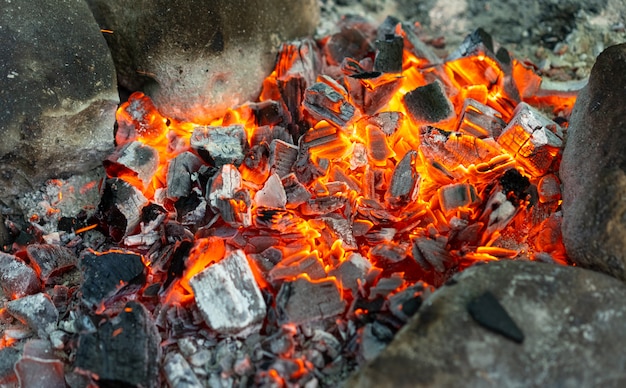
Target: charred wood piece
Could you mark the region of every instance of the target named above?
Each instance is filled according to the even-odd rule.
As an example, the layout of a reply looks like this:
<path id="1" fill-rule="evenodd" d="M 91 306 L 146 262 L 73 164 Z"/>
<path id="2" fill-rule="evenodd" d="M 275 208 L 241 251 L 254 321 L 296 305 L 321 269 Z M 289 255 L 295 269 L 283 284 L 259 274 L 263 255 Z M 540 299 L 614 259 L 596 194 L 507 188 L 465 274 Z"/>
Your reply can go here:
<path id="1" fill-rule="evenodd" d="M 342 289 L 350 289 L 354 297 L 358 294 L 359 286 L 365 284 L 367 276 L 372 266 L 371 262 L 357 252 L 351 252 L 340 264 L 329 272 L 329 276 L 335 276 L 341 285 Z"/>
<path id="2" fill-rule="evenodd" d="M 270 172 L 278 174 L 278 176 L 282 178 L 289 174 L 298 156 L 298 147 L 281 140 L 272 140 L 270 147 L 270 155 L 269 160 Z"/>
<path id="3" fill-rule="evenodd" d="M 535 109 L 522 101 L 514 111 L 514 116 L 496 141 L 507 151 L 525 168 L 531 173 L 540 177 L 549 171 L 556 157 L 560 152 L 563 145 L 563 132 L 560 126 L 553 121 L 548 119 Z"/>
<path id="4" fill-rule="evenodd" d="M 303 106 L 308 113 L 316 120 L 324 120 L 340 128 L 345 126 L 355 115 L 355 107 L 349 103 L 346 97 L 348 92 L 333 80 L 333 86 L 323 82 L 318 82 L 306 89 L 304 97 Z"/>
<path id="5" fill-rule="evenodd" d="M 261 102 L 249 104 L 254 114 L 256 123 L 259 126 L 275 126 L 279 124 L 288 122 L 288 118 L 283 109 L 282 105 L 278 101 L 269 100 Z"/>
<path id="6" fill-rule="evenodd" d="M 26 296 L 22 298 L 10 301 L 7 305 L 7 311 L 13 316 L 25 324 L 35 332 L 41 338 L 47 338 L 49 334 L 55 329 L 59 318 L 59 312 L 48 295 L 44 293 L 37 293 L 37 294 Z"/>
<path id="7" fill-rule="evenodd" d="M 446 58 L 446 62 L 452 61 L 459 58 L 482 54 L 489 54 L 493 56 L 495 55 L 493 37 L 482 28 L 477 28 L 465 38 L 461 45 Z"/>
<path id="8" fill-rule="evenodd" d="M 405 281 L 403 278 L 403 274 L 399 273 L 393 273 L 391 276 L 380 279 L 376 285 L 370 289 L 369 300 L 372 301 L 378 298 L 387 299 L 389 295 L 394 293 L 405 285 Z"/>
<path id="9" fill-rule="evenodd" d="M 201 159 L 191 152 L 187 151 L 178 155 L 169 162 L 167 177 L 167 197 L 174 200 L 178 198 L 188 196 L 191 191 L 193 183 L 193 177 L 198 171 L 203 164 Z"/>
<path id="10" fill-rule="evenodd" d="M 41 280 L 45 283 L 52 277 L 60 274 L 76 266 L 78 259 L 72 251 L 65 247 L 47 244 L 33 244 L 28 246 L 26 250 L 32 266 L 39 274 Z"/>
<path id="11" fill-rule="evenodd" d="M 495 139 L 499 137 L 506 124 L 501 115 L 498 111 L 471 98 L 467 98 L 464 103 L 461 116 L 459 123 L 458 131 L 482 139 L 491 137 Z"/>
<path id="12" fill-rule="evenodd" d="M 339 315 L 345 311 L 346 307 L 346 302 L 341 298 L 341 293 L 335 280 L 333 279 L 325 279 L 313 282 L 304 277 L 300 277 L 294 281 L 283 283 L 278 293 L 276 303 L 279 310 L 280 318 L 280 322 L 287 323 L 302 324 Z"/>
<path id="13" fill-rule="evenodd" d="M 83 255 L 80 261 L 80 266 L 84 275 L 84 280 L 81 286 L 82 298 L 82 302 L 87 306 L 93 309 L 100 307 L 108 302 L 111 298 L 133 292 L 143 286 L 146 280 L 145 267 L 140 255 L 129 253 L 107 252 L 109 253 L 96 254 L 88 252 Z"/>
<path id="14" fill-rule="evenodd" d="M 284 259 L 275 266 L 269 273 L 269 278 L 274 283 L 286 279 L 293 279 L 302 274 L 306 274 L 311 279 L 316 280 L 321 279 L 326 277 L 326 273 L 322 262 L 316 254 L 313 253 L 309 254 L 298 254 Z"/>
<path id="15" fill-rule="evenodd" d="M 419 190 L 420 176 L 416 169 L 416 165 L 419 157 L 417 152 L 412 150 L 406 153 L 406 154 L 395 167 L 388 190 L 385 194 L 385 200 L 388 205 L 393 208 L 398 208 L 406 205 L 416 199 Z"/>
<path id="16" fill-rule="evenodd" d="M 352 227 L 350 223 L 347 219 L 343 218 L 327 217 L 321 217 L 325 224 L 327 228 L 331 230 L 333 234 L 336 239 L 340 239 L 342 243 L 342 248 L 346 250 L 356 250 L 358 246 L 357 242 L 354 236 L 352 231 Z"/>
<path id="17" fill-rule="evenodd" d="M 403 260 L 407 257 L 407 249 L 401 245 L 391 242 L 382 242 L 370 250 L 370 255 L 377 260 L 387 263 L 397 263 Z"/>
<path id="18" fill-rule="evenodd" d="M 430 239 L 425 237 L 417 237 L 412 240 L 413 245 L 412 250 L 413 257 L 420 266 L 426 270 L 430 270 L 433 269 L 438 272 L 443 273 L 448 265 L 453 259 L 452 257 L 446 248 L 446 243 L 442 241 Z"/>
<path id="19" fill-rule="evenodd" d="M 376 50 L 376 54 L 374 64 L 374 71 L 379 71 L 385 73 L 402 73 L 404 39 L 400 36 L 392 34 L 389 34 L 385 36 L 384 40 L 378 40 L 375 42 Z"/>
<path id="20" fill-rule="evenodd" d="M 261 190 L 257 191 L 254 197 L 254 200 L 257 206 L 273 208 L 285 208 L 287 202 L 287 198 L 285 190 L 279 176 L 274 173 L 269 176 Z"/>
<path id="21" fill-rule="evenodd" d="M 446 95 L 443 84 L 438 80 L 428 84 L 417 88 L 405 94 L 402 99 L 403 103 L 410 118 L 416 125 L 429 124 L 434 124 L 455 118 L 454 107 Z"/>
<path id="22" fill-rule="evenodd" d="M 367 118 L 368 122 L 375 125 L 379 128 L 388 136 L 392 135 L 401 127 L 404 116 L 401 112 L 381 112 Z"/>
<path id="23" fill-rule="evenodd" d="M 293 209 L 306 202 L 310 199 L 311 195 L 304 185 L 301 184 L 295 174 L 291 173 L 286 176 L 282 179 L 282 183 L 286 193 L 287 199 L 286 208 Z"/>
<path id="24" fill-rule="evenodd" d="M 217 167 L 229 164 L 240 165 L 244 158 L 247 145 L 247 138 L 243 125 L 235 124 L 227 126 L 196 126 L 190 139 L 190 146 L 202 157 L 204 161 Z"/>
<path id="25" fill-rule="evenodd" d="M 193 388 L 200 388 L 204 387 L 196 376 L 188 362 L 181 354 L 176 352 L 177 353 L 169 353 L 165 358 L 163 368 L 166 380 L 170 387 Z"/>
<path id="26" fill-rule="evenodd" d="M 147 205 L 148 201 L 142 193 L 136 188 L 127 182 L 117 178 L 107 179 L 99 210 L 104 216 L 104 220 L 112 238 L 116 241 L 120 241 L 124 237 L 133 232 L 140 222 L 143 207 Z"/>
<path id="27" fill-rule="evenodd" d="M 114 175 L 121 176 L 125 173 L 129 173 L 137 177 L 142 182 L 144 189 L 148 187 L 159 166 L 159 155 L 157 150 L 139 141 L 134 141 L 124 145 L 118 149 L 103 162 L 104 165 L 111 174 L 111 170 Z"/>
<path id="28" fill-rule="evenodd" d="M 440 205 L 443 212 L 448 215 L 460 208 L 468 206 L 480 200 L 473 185 L 465 183 L 459 183 L 443 186 L 438 191 L 438 196 Z"/>
<path id="29" fill-rule="evenodd" d="M 250 226 L 251 222 L 250 207 L 251 203 L 248 192 L 242 188 L 242 178 L 240 172 L 232 165 L 228 164 L 221 167 L 217 174 L 210 180 L 207 191 L 210 205 L 214 211 L 221 215 L 224 221 L 233 226 Z"/>
<path id="30" fill-rule="evenodd" d="M 420 281 L 416 284 L 405 289 L 389 297 L 389 310 L 394 316 L 404 322 L 405 322 L 418 311 L 421 306 L 423 301 L 430 295 L 431 290 Z"/>
<path id="31" fill-rule="evenodd" d="M 438 65 L 444 63 L 434 52 L 431 48 L 422 41 L 414 31 L 414 25 L 410 23 L 402 23 L 402 30 L 408 41 L 412 47 L 410 51 L 419 58 L 426 59 L 430 65 Z"/>
<path id="32" fill-rule="evenodd" d="M 80 334 L 76 355 L 75 366 L 81 370 L 95 374 L 98 378 L 98 384 L 109 386 L 140 386 L 148 388 L 154 388 L 159 387 L 159 363 L 161 351 L 159 334 L 151 315 L 143 305 L 137 302 L 132 301 L 127 303 L 119 314 L 114 318 L 105 320 L 94 332 L 84 332 Z"/>
<path id="33" fill-rule="evenodd" d="M 370 159 L 377 167 L 386 167 L 388 158 L 395 156 L 395 152 L 389 147 L 385 133 L 378 127 L 374 125 L 369 125 L 366 127 L 367 143 L 367 153 Z"/>
<path id="34" fill-rule="evenodd" d="M 211 265 L 190 279 L 190 284 L 193 290 L 196 303 L 207 325 L 218 333 L 245 336 L 258 330 L 266 314 L 266 305 L 244 251 L 238 250 L 233 252 L 221 261 Z"/>
<path id="35" fill-rule="evenodd" d="M 480 218 L 486 226 L 484 238 L 488 238 L 493 233 L 504 229 L 514 217 L 517 213 L 518 209 L 507 197 L 502 191 L 495 191 L 490 197 L 487 202 L 485 208 Z"/>
<path id="36" fill-rule="evenodd" d="M 27 265 L 16 256 L 0 252 L 0 284 L 5 296 L 15 299 L 36 293 L 41 290 L 41 282 L 34 269 Z"/>

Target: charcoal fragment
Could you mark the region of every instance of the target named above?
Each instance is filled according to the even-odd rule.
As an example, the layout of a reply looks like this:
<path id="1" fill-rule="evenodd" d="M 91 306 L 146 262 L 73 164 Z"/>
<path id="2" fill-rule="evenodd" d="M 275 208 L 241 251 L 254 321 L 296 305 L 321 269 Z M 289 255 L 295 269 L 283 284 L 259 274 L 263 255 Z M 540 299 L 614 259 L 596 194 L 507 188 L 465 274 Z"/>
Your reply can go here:
<path id="1" fill-rule="evenodd" d="M 243 125 L 235 124 L 228 126 L 196 126 L 190 139 L 190 145 L 206 162 L 218 167 L 228 164 L 240 165 L 244 159 L 247 143 L 247 138 Z"/>
<path id="2" fill-rule="evenodd" d="M 169 162 L 167 174 L 167 197 L 171 199 L 176 199 L 180 197 L 184 197 L 190 194 L 192 187 L 192 174 L 196 173 L 202 164 L 202 161 L 196 155 L 188 151 L 178 155 Z"/>
<path id="3" fill-rule="evenodd" d="M 355 113 L 355 107 L 349 103 L 346 97 L 347 91 L 341 86 L 332 80 L 332 86 L 323 82 L 318 82 L 314 84 L 305 91 L 303 106 L 309 114 L 318 120 L 325 120 L 333 124 L 338 127 L 344 127 L 353 117 Z"/>
<path id="4" fill-rule="evenodd" d="M 44 293 L 37 293 L 37 294 L 26 296 L 22 298 L 10 301 L 7 305 L 7 309 L 9 313 L 21 321 L 34 331 L 41 338 L 46 338 L 51 331 L 55 329 L 59 317 L 59 313 L 49 296 Z"/>
<path id="5" fill-rule="evenodd" d="M 63 273 L 76 265 L 78 260 L 76 256 L 72 251 L 65 247 L 47 244 L 31 244 L 26 249 L 28 256 L 31 261 L 31 264 L 39 274 L 42 281 L 46 283 L 50 277 Z"/>
<path id="6" fill-rule="evenodd" d="M 30 295 L 40 291 L 41 287 L 41 283 L 35 271 L 35 270 L 13 255 L 0 252 L 0 285 L 5 295 L 12 298 L 20 298 L 26 295 Z"/>
<path id="7" fill-rule="evenodd" d="M 470 315 L 478 324 L 515 342 L 520 343 L 524 342 L 524 334 L 516 324 L 494 295 L 489 290 L 470 300 L 466 307 Z"/>
<path id="8" fill-rule="evenodd" d="M 112 296 L 128 293 L 135 291 L 143 285 L 146 279 L 145 272 L 145 267 L 140 255 L 129 253 L 108 252 L 103 254 L 85 253 L 80 260 L 80 265 L 83 271 L 84 277 L 84 281 L 81 287 L 82 297 L 83 303 L 89 307 L 94 308 L 98 307 L 102 302 L 106 303 Z"/>
<path id="9" fill-rule="evenodd" d="M 281 140 L 273 140 L 270 145 L 270 155 L 269 160 L 270 172 L 278 174 L 278 176 L 282 178 L 289 174 L 298 156 L 298 147 Z"/>
<path id="10" fill-rule="evenodd" d="M 446 59 L 446 61 L 452 61 L 456 59 L 473 55 L 484 54 L 489 54 L 494 55 L 494 45 L 492 36 L 483 29 L 484 28 L 479 27 L 467 36 L 458 48 L 449 55 Z"/>
<path id="11" fill-rule="evenodd" d="M 418 155 L 416 151 L 410 150 L 405 155 L 396 166 L 393 173 L 390 185 L 385 195 L 385 200 L 390 206 L 395 208 L 407 205 L 410 202 L 415 200 L 417 196 L 419 188 L 420 176 L 415 167 L 418 160 Z"/>
<path id="12" fill-rule="evenodd" d="M 384 40 L 378 40 L 375 42 L 376 48 L 376 55 L 374 65 L 374 71 L 379 71 L 385 73 L 402 73 L 403 51 L 404 42 L 402 37 L 391 34 L 385 36 Z"/>
<path id="13" fill-rule="evenodd" d="M 300 277 L 293 281 L 283 283 L 277 296 L 277 305 L 281 314 L 281 321 L 285 323 L 301 324 L 321 319 L 329 318 L 344 312 L 347 303 L 341 298 L 341 294 L 336 282 L 332 279 L 325 279 L 314 282 L 304 277 Z"/>
<path id="14" fill-rule="evenodd" d="M 159 155 L 157 150 L 139 141 L 135 141 L 125 144 L 119 148 L 102 163 L 109 172 L 114 171 L 118 177 L 123 172 L 129 173 L 137 177 L 142 183 L 144 189 L 147 188 L 158 168 L 159 164 Z"/>
<path id="15" fill-rule="evenodd" d="M 438 80 L 423 86 L 419 87 L 405 94 L 402 99 L 403 103 L 410 118 L 416 125 L 427 124 L 434 124 L 449 120 L 455 117 L 454 107 L 446 95 L 443 84 Z"/>
<path id="16" fill-rule="evenodd" d="M 143 207 L 147 205 L 148 201 L 141 191 L 122 179 L 116 178 L 107 179 L 103 195 L 99 206 L 99 210 L 103 215 L 104 221 L 109 229 L 109 233 L 115 241 L 120 241 L 126 236 L 133 232 L 140 222 Z"/>

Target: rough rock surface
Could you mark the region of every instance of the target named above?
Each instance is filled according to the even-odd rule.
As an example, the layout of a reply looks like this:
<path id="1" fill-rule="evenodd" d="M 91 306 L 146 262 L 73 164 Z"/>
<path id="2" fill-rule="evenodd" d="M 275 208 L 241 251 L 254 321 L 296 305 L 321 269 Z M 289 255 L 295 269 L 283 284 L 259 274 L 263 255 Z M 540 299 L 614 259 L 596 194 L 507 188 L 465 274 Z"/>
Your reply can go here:
<path id="1" fill-rule="evenodd" d="M 382 354 L 351 380 L 348 386 L 359 387 L 502 387 L 547 386 L 571 387 L 588 386 L 623 386 L 626 382 L 626 354 L 622 351 L 626 345 L 626 306 L 623 302 L 626 297 L 626 285 L 607 275 L 579 268 L 532 262 L 502 261 L 472 267 L 456 275 L 450 285 L 443 286 L 432 295 Z M 521 344 L 487 329 L 474 321 L 468 312 L 467 304 L 489 290 L 524 334 L 524 340 Z"/>
<path id="2" fill-rule="evenodd" d="M 592 70 L 588 85 L 580 92 L 571 117 L 568 137 L 561 164 L 560 174 L 563 185 L 563 239 L 569 257 L 579 265 L 607 273 L 626 281 L 626 154 L 623 140 L 626 135 L 626 107 L 623 100 L 626 95 L 626 74 L 623 67 L 626 62 L 626 44 L 609 47 L 598 58 Z"/>
<path id="3" fill-rule="evenodd" d="M 118 98 L 113 61 L 90 10 L 82 0 L 71 0 L 24 2 L 2 0 L 0 7 L 0 110 L 0 200 L 11 207 L 15 195 L 40 186 L 45 180 L 88 171 L 96 167 L 113 148 L 113 129 Z"/>
<path id="4" fill-rule="evenodd" d="M 319 10 L 317 0 L 286 2 L 282 0 L 220 0 L 216 1 L 182 0 L 143 0 L 130 2 L 121 0 L 87 0 L 102 28 L 113 32 L 105 35 L 113 54 L 121 85 L 131 90 L 143 89 L 152 98 L 159 109 L 168 116 L 207 124 L 210 117 L 225 113 L 226 109 L 257 97 L 263 80 L 272 70 L 278 45 L 283 41 L 312 34 L 318 22 Z"/>

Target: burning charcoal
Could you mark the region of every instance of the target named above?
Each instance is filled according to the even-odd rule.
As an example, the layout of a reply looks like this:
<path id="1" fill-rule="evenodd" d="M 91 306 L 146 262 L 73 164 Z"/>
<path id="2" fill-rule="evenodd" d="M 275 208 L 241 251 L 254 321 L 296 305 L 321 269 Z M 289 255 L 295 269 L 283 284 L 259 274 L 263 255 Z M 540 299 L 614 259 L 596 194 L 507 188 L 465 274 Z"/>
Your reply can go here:
<path id="1" fill-rule="evenodd" d="M 420 281 L 416 284 L 405 289 L 395 294 L 388 298 L 389 302 L 389 309 L 394 316 L 404 322 L 405 322 L 418 311 L 422 303 L 430 293 L 430 291 L 425 284 Z"/>
<path id="2" fill-rule="evenodd" d="M 270 280 L 275 283 L 280 280 L 288 279 L 292 279 L 301 274 L 306 274 L 311 279 L 316 280 L 321 279 L 326 277 L 326 273 L 322 262 L 316 254 L 312 253 L 310 254 L 297 254 L 284 259 L 275 266 L 269 273 Z"/>
<path id="3" fill-rule="evenodd" d="M 446 215 L 448 215 L 460 208 L 469 206 L 471 204 L 477 201 L 478 199 L 474 186 L 466 183 L 459 183 L 457 184 L 452 184 L 441 187 L 438 191 L 439 202 L 442 210 Z"/>
<path id="4" fill-rule="evenodd" d="M 76 353 L 75 366 L 86 373 L 98 375 L 98 385 L 159 387 L 159 371 L 158 362 L 160 358 L 160 338 L 156 325 L 147 309 L 140 303 L 132 301 L 127 303 L 123 309 L 116 317 L 104 320 L 94 332 L 82 332 L 78 340 L 78 347 Z"/>
<path id="5" fill-rule="evenodd" d="M 247 191 L 242 188 L 242 178 L 240 172 L 232 165 L 228 164 L 221 167 L 217 174 L 211 180 L 208 185 L 208 197 L 211 207 L 220 214 L 224 221 L 235 227 L 240 225 L 247 226 L 251 225 L 250 204 L 250 200 Z"/>
<path id="6" fill-rule="evenodd" d="M 379 322 L 373 322 L 365 325 L 362 330 L 359 343 L 360 345 L 360 356 L 367 362 L 371 361 L 377 357 L 383 349 L 385 349 L 389 343 L 393 338 L 394 334 L 390 329 Z"/>
<path id="7" fill-rule="evenodd" d="M 498 138 L 506 124 L 502 118 L 502 114 L 496 110 L 473 99 L 467 98 L 464 103 L 458 129 L 460 132 L 480 138 Z"/>
<path id="8" fill-rule="evenodd" d="M 66 387 L 64 368 L 64 363 L 56 357 L 48 341 L 42 340 L 29 340 L 24 346 L 23 354 L 19 361 L 15 364 L 15 371 L 19 380 L 20 387 L 39 387 L 62 388 Z"/>
<path id="9" fill-rule="evenodd" d="M 483 28 L 478 28 L 466 37 L 459 47 L 446 58 L 446 61 L 452 61 L 456 59 L 469 56 L 489 53 L 494 55 L 494 46 L 493 39 L 490 34 L 486 32 Z"/>
<path id="10" fill-rule="evenodd" d="M 202 388 L 203 386 L 200 382 L 184 357 L 179 353 L 169 353 L 165 358 L 163 366 L 165 377 L 170 387 L 193 388 Z"/>
<path id="11" fill-rule="evenodd" d="M 131 233 L 138 225 L 140 221 L 143 207 L 147 205 L 148 201 L 139 190 L 127 182 L 117 178 L 107 179 L 105 188 L 99 208 L 104 215 L 111 235 L 116 241 L 120 241 L 123 237 Z"/>
<path id="12" fill-rule="evenodd" d="M 556 201 L 561 199 L 561 184 L 557 176 L 553 174 L 549 174 L 543 177 L 542 177 L 538 184 L 539 200 L 543 203 L 549 202 Z"/>
<path id="13" fill-rule="evenodd" d="M 81 265 L 84 276 L 84 280 L 81 287 L 83 303 L 92 308 L 96 308 L 113 296 L 127 293 L 135 291 L 144 284 L 146 278 L 145 273 L 145 267 L 140 255 L 129 253 L 106 252 L 101 254 L 85 253 L 81 259 Z"/>
<path id="14" fill-rule="evenodd" d="M 480 218 L 480 219 L 485 221 L 487 227 L 485 231 L 485 237 L 489 236 L 494 232 L 504 229 L 513 218 L 518 210 L 512 202 L 508 200 L 507 196 L 502 191 L 496 191 L 491 196 L 487 202 L 483 213 Z"/>
<path id="15" fill-rule="evenodd" d="M 375 125 L 383 131 L 385 135 L 390 136 L 394 134 L 401 126 L 404 116 L 399 112 L 381 112 L 367 118 L 368 122 Z"/>
<path id="16" fill-rule="evenodd" d="M 419 157 L 416 151 L 410 150 L 405 155 L 395 167 L 388 190 L 385 194 L 385 200 L 388 205 L 395 208 L 404 206 L 416 199 L 419 189 L 420 176 L 416 169 L 416 165 Z"/>
<path id="17" fill-rule="evenodd" d="M 280 140 L 273 140 L 270 146 L 270 159 L 269 163 L 270 167 L 270 172 L 278 174 L 278 176 L 282 178 L 289 174 L 298 156 L 298 147 Z"/>
<path id="18" fill-rule="evenodd" d="M 177 221 L 184 225 L 201 225 L 206 215 L 207 203 L 204 197 L 198 188 L 194 188 L 188 196 L 179 198 L 175 205 L 177 216 Z"/>
<path id="19" fill-rule="evenodd" d="M 321 215 L 329 213 L 335 211 L 344 207 L 348 201 L 346 197 L 341 195 L 328 195 L 310 199 L 305 202 L 301 209 L 303 215 Z"/>
<path id="20" fill-rule="evenodd" d="M 9 383 L 13 383 L 17 378 L 15 373 L 14 368 L 15 363 L 19 360 L 21 352 L 17 348 L 9 347 L 0 347 L 0 384 L 6 384 L 7 387 L 10 386 Z"/>
<path id="21" fill-rule="evenodd" d="M 405 284 L 405 280 L 403 278 L 403 274 L 399 273 L 395 273 L 390 276 L 380 279 L 376 285 L 370 289 L 369 300 L 371 301 L 377 298 L 381 297 L 386 300 L 388 296 L 393 293 L 400 288 Z"/>
<path id="22" fill-rule="evenodd" d="M 47 338 L 48 334 L 55 329 L 59 317 L 59 313 L 49 296 L 43 293 L 33 294 L 22 298 L 11 301 L 7 304 L 7 309 L 9 313 L 32 329 L 41 338 Z"/>
<path id="23" fill-rule="evenodd" d="M 276 208 L 285 208 L 287 201 L 287 197 L 282 183 L 279 176 L 275 173 L 270 175 L 262 189 L 257 192 L 254 198 L 254 200 L 257 206 Z"/>
<path id="24" fill-rule="evenodd" d="M 469 301 L 467 305 L 467 310 L 471 316 L 478 324 L 503 336 L 517 343 L 522 343 L 524 339 L 524 335 L 504 308 L 491 292 L 487 291 L 482 294 Z"/>
<path id="25" fill-rule="evenodd" d="M 75 254 L 67 248 L 55 245 L 41 244 L 30 244 L 26 250 L 31 263 L 31 264 L 39 274 L 42 281 L 46 283 L 49 278 L 55 276 L 64 272 L 71 268 L 76 266 L 78 260 Z"/>
<path id="26" fill-rule="evenodd" d="M 287 122 L 288 120 L 283 110 L 282 106 L 279 102 L 271 100 L 267 100 L 262 102 L 250 104 L 255 116 L 256 122 L 258 126 L 275 126 L 284 122 Z"/>
<path id="27" fill-rule="evenodd" d="M 302 324 L 316 320 L 328 318 L 343 313 L 346 307 L 346 303 L 341 297 L 341 293 L 335 281 L 331 279 L 326 279 L 313 282 L 304 277 L 300 277 L 294 281 L 283 283 L 277 296 L 276 304 L 281 314 L 281 321 L 285 323 Z"/>
<path id="28" fill-rule="evenodd" d="M 265 316 L 266 308 L 265 302 L 243 250 L 236 250 L 224 259 L 210 266 L 191 278 L 190 283 L 193 290 L 196 303 L 205 321 L 210 328 L 222 334 L 233 334 L 244 336 L 258 330 Z"/>
<path id="29" fill-rule="evenodd" d="M 242 163 L 245 155 L 245 147 L 247 144 L 247 139 L 244 126 L 236 124 L 224 127 L 206 126 L 196 126 L 190 139 L 190 145 L 206 162 L 218 167 L 230 164 L 234 164 L 238 166 Z"/>
<path id="30" fill-rule="evenodd" d="M 395 154 L 388 145 L 386 136 L 384 132 L 376 126 L 369 125 L 366 127 L 367 141 L 367 153 L 371 161 L 376 165 L 380 167 L 386 166 L 388 158 L 395 156 Z"/>
<path id="31" fill-rule="evenodd" d="M 374 66 L 374 71 L 379 71 L 385 73 L 402 73 L 403 55 L 403 50 L 404 42 L 402 37 L 396 35 L 390 34 L 385 36 L 384 40 L 377 40 L 375 44 L 376 46 L 376 54 Z"/>
<path id="32" fill-rule="evenodd" d="M 514 116 L 496 141 L 531 173 L 537 176 L 542 176 L 549 170 L 563 145 L 563 132 L 559 125 L 544 117 L 539 111 L 527 104 L 522 102 L 517 107 L 514 112 Z"/>
<path id="33" fill-rule="evenodd" d="M 14 299 L 19 298 L 39 292 L 41 288 L 41 283 L 35 271 L 15 256 L 0 252 L 0 284 L 5 296 Z"/>
<path id="34" fill-rule="evenodd" d="M 344 127 L 353 117 L 355 113 L 355 108 L 346 100 L 347 91 L 334 81 L 328 81 L 332 85 L 322 82 L 318 82 L 314 84 L 306 90 L 303 105 L 304 109 L 316 120 L 325 120 L 333 124 L 338 127 Z"/>
<path id="35" fill-rule="evenodd" d="M 350 225 L 349 221 L 343 218 L 327 217 L 322 217 L 322 219 L 326 225 L 336 236 L 336 237 L 342 241 L 342 248 L 346 250 L 355 250 L 358 248 L 357 243 L 352 232 L 351 223 Z"/>
<path id="36" fill-rule="evenodd" d="M 373 50 L 369 41 L 360 27 L 355 21 L 348 21 L 346 26 L 342 27 L 340 32 L 333 34 L 329 39 L 324 48 L 327 59 L 331 64 L 338 65 L 347 57 L 359 60 L 363 58 Z"/>
<path id="37" fill-rule="evenodd" d="M 382 261 L 388 263 L 397 263 L 405 259 L 407 256 L 406 248 L 401 245 L 391 242 L 383 242 L 373 247 L 370 251 L 370 255 L 374 258 Z"/>
<path id="38" fill-rule="evenodd" d="M 114 175 L 119 176 L 125 175 L 125 172 L 135 176 L 143 183 L 143 189 L 147 188 L 158 168 L 159 164 L 159 155 L 157 150 L 139 141 L 134 141 L 124 145 L 116 150 L 113 154 L 106 159 L 104 163 L 105 168 L 110 172 L 115 171 Z"/>
<path id="39" fill-rule="evenodd" d="M 287 198 L 287 202 L 286 207 L 291 209 L 295 208 L 309 200 L 311 195 L 304 185 L 301 184 L 294 173 L 291 173 L 283 178 L 282 181 L 286 194 Z"/>
<path id="40" fill-rule="evenodd" d="M 447 97 L 442 83 L 438 80 L 428 84 L 417 88 L 405 94 L 402 100 L 408 114 L 411 119 L 416 125 L 427 124 L 435 124 L 454 119 L 456 117 L 453 105 Z"/>
<path id="41" fill-rule="evenodd" d="M 302 140 L 298 153 L 298 157 L 294 166 L 293 170 L 299 182 L 306 184 L 311 184 L 316 179 L 327 174 L 329 169 L 329 164 L 328 159 L 319 159 L 313 160 L 308 148 L 302 146 Z"/>
<path id="42" fill-rule="evenodd" d="M 167 198 L 174 199 L 187 196 L 190 194 L 192 187 L 192 174 L 196 173 L 202 164 L 202 162 L 196 155 L 188 151 L 178 155 L 169 162 L 167 177 Z"/>
<path id="43" fill-rule="evenodd" d="M 446 243 L 438 240 L 434 240 L 424 237 L 417 237 L 412 240 L 413 247 L 412 249 L 413 257 L 417 262 L 421 266 L 426 270 L 430 270 L 431 268 L 440 273 L 445 271 L 447 264 L 451 262 L 453 258 L 450 255 L 450 254 L 446 248 Z"/>
<path id="44" fill-rule="evenodd" d="M 423 43 L 414 31 L 414 26 L 410 23 L 402 23 L 402 29 L 408 41 L 412 47 L 411 52 L 419 58 L 427 59 L 429 65 L 436 65 L 444 63 L 432 50 L 430 47 Z"/>
<path id="45" fill-rule="evenodd" d="M 342 289 L 350 289 L 353 296 L 357 295 L 358 289 L 360 284 L 365 284 L 366 277 L 372 267 L 371 262 L 357 252 L 352 252 L 347 255 L 346 260 L 342 261 L 338 266 L 334 268 L 329 272 L 329 276 L 335 276 L 341 285 Z"/>

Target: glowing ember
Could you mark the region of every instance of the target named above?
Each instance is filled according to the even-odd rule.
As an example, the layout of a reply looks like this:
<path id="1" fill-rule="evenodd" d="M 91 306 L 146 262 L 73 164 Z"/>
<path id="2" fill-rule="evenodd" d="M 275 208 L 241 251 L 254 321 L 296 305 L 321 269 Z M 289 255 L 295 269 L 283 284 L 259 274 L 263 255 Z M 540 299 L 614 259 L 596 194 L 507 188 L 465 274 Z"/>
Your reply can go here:
<path id="1" fill-rule="evenodd" d="M 411 43 L 411 37 L 399 27 L 386 41 L 392 49 L 404 40 L 400 71 L 369 56 L 362 58 L 340 58 L 308 41 L 283 45 L 275 70 L 265 81 L 259 102 L 242 105 L 206 126 L 163 117 L 147 96 L 136 92 L 118 110 L 117 152 L 106 161 L 108 176 L 124 180 L 136 188 L 133 198 L 144 197 L 196 232 L 194 247 L 173 271 L 152 266 L 152 279 L 167 279 L 163 299 L 169 303 L 190 299 L 193 287 L 212 274 L 202 271 L 229 256 L 244 259 L 259 287 L 278 296 L 287 316 L 298 322 L 309 320 L 308 312 L 299 310 L 296 301 L 306 302 L 309 290 L 328 289 L 329 307 L 312 315 L 318 318 L 340 313 L 359 295 L 397 294 L 421 281 L 438 286 L 452 274 L 478 261 L 520 258 L 567 263 L 560 239 L 560 199 L 558 173 L 563 135 L 563 128 L 576 96 L 539 90 L 541 79 L 529 68 L 500 49 L 497 56 L 483 45 L 465 46 L 443 63 L 428 62 Z M 127 216 L 136 222 L 125 227 L 126 244 L 140 246 L 156 241 L 148 221 L 135 214 Z M 302 293 L 296 299 L 281 301 L 286 288 Z M 541 108 L 557 122 L 546 117 Z M 389 66 L 389 73 L 379 72 Z"/>

